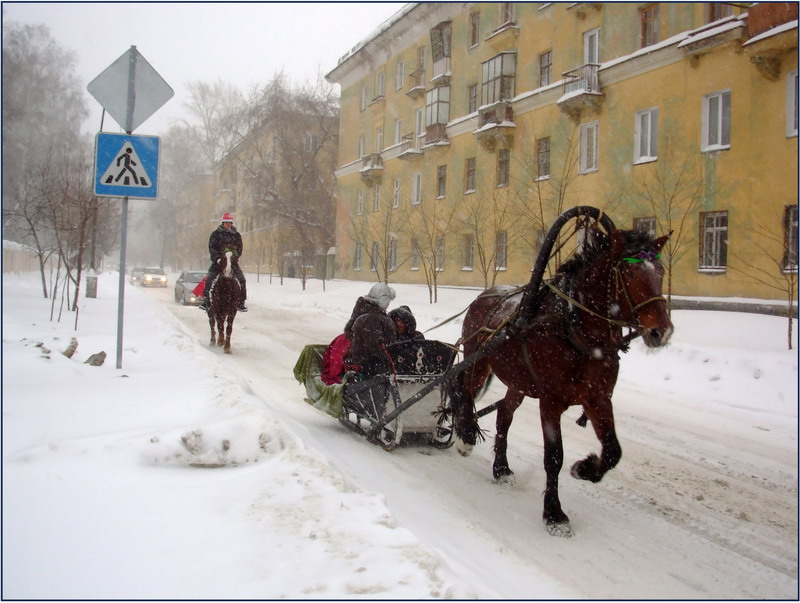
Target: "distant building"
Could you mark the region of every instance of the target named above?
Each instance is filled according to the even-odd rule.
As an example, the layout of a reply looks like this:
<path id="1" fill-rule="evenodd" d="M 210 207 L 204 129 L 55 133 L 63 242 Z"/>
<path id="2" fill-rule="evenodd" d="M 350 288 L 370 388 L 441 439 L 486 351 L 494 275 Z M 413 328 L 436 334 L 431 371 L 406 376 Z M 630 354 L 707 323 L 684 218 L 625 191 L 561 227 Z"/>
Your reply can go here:
<path id="1" fill-rule="evenodd" d="M 559 213 L 573 205 L 592 205 L 604 209 L 620 227 L 652 230 L 659 235 L 673 230 L 671 294 L 685 296 L 741 297 L 786 300 L 786 287 L 796 289 L 798 185 L 797 4 L 786 3 L 662 3 L 457 3 L 411 3 L 339 61 L 326 77 L 341 86 L 336 237 L 336 276 L 370 282 L 385 276 L 398 283 L 425 283 L 434 269 L 438 284 L 479 286 L 527 282 L 542 235 Z"/>

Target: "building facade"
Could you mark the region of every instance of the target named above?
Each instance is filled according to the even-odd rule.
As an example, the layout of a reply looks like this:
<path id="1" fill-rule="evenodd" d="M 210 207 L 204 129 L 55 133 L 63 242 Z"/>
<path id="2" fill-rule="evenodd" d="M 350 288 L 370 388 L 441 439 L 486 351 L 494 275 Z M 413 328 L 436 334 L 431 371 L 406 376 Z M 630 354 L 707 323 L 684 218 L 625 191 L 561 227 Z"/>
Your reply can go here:
<path id="1" fill-rule="evenodd" d="M 608 212 L 619 227 L 673 233 L 668 251 L 669 289 L 672 295 L 785 299 L 797 284 L 797 5 L 788 3 L 737 4 L 719 3 L 411 3 L 339 61 L 326 79 L 341 86 L 336 233 L 336 276 L 356 280 L 479 286 L 526 283 L 544 231 L 563 210 L 576 205 L 594 205 Z"/>

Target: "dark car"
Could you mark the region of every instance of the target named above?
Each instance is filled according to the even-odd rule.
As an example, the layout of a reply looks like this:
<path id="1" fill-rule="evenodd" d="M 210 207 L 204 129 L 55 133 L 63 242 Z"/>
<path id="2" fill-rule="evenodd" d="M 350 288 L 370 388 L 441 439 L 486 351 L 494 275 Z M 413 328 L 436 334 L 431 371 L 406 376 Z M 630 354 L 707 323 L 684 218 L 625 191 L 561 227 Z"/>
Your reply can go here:
<path id="1" fill-rule="evenodd" d="M 148 267 L 143 270 L 141 285 L 147 287 L 162 287 L 166 288 L 168 285 L 168 280 L 166 274 L 161 268 L 153 267 Z"/>
<path id="2" fill-rule="evenodd" d="M 175 283 L 175 301 L 185 305 L 199 305 L 199 299 L 192 291 L 197 285 L 206 275 L 206 271 L 183 271 Z"/>
<path id="3" fill-rule="evenodd" d="M 138 266 L 131 269 L 129 281 L 131 285 L 141 284 L 142 280 L 143 273 L 146 268 Z"/>

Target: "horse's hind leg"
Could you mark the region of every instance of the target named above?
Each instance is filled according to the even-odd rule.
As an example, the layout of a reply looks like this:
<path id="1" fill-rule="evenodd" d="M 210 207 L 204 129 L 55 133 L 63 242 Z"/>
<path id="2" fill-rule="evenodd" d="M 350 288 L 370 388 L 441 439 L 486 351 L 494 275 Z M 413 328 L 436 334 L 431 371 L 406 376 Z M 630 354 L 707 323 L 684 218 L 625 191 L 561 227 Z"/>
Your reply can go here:
<path id="1" fill-rule="evenodd" d="M 544 497 L 543 519 L 550 534 L 566 537 L 572 536 L 572 531 L 569 525 L 569 518 L 562 510 L 558 492 L 558 486 L 559 474 L 563 465 L 563 447 L 561 431 L 561 415 L 563 411 L 552 401 L 543 396 L 540 400 L 540 413 L 544 444 L 544 467 L 546 475 L 546 483 Z"/>
<path id="2" fill-rule="evenodd" d="M 509 429 L 513 420 L 514 413 L 524 399 L 524 394 L 516 390 L 509 388 L 497 411 L 496 424 L 496 431 L 494 449 L 495 456 L 493 466 L 493 475 L 496 481 L 514 482 L 514 473 L 509 467 L 507 457 L 507 437 Z"/>

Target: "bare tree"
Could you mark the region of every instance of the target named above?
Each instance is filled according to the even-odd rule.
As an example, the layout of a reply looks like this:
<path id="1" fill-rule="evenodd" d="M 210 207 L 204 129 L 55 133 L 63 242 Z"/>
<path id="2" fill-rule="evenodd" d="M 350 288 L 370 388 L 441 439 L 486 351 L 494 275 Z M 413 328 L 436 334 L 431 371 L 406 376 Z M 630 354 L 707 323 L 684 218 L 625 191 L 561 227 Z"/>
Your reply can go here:
<path id="1" fill-rule="evenodd" d="M 244 98 L 240 91 L 230 84 L 219 79 L 212 83 L 197 81 L 187 83 L 190 98 L 184 105 L 189 113 L 200 124 L 185 122 L 185 126 L 192 129 L 205 156 L 208 169 L 222 158 L 243 136 L 241 129 L 241 115 L 245 108 Z"/>
<path id="2" fill-rule="evenodd" d="M 406 260 L 400 257 L 398 248 L 399 234 L 407 230 L 408 218 L 408 212 L 400 212 L 387 204 L 381 203 L 383 207 L 376 212 L 368 212 L 351 217 L 351 238 L 365 250 L 370 263 L 370 269 L 375 271 L 378 282 L 389 284 L 391 274 L 404 264 Z"/>
<path id="3" fill-rule="evenodd" d="M 444 268 L 446 245 L 445 235 L 451 233 L 451 223 L 455 217 L 456 206 L 449 207 L 445 203 L 434 201 L 423 202 L 414 207 L 412 216 L 409 220 L 406 230 L 411 237 L 412 245 L 416 244 L 416 249 L 412 248 L 411 253 L 417 254 L 424 273 L 429 292 L 429 303 L 438 303 L 438 280 L 439 272 Z"/>
<path id="4" fill-rule="evenodd" d="M 745 230 L 754 234 L 749 239 L 750 245 L 743 252 L 729 246 L 728 251 L 733 261 L 728 261 L 728 268 L 740 275 L 745 282 L 766 287 L 781 293 L 787 301 L 787 349 L 792 349 L 792 334 L 798 284 L 797 263 L 798 251 L 787 234 L 793 226 L 785 223 L 786 216 L 753 212 Z"/>
<path id="5" fill-rule="evenodd" d="M 39 260 L 44 296 L 48 295 L 45 273 L 45 262 L 58 246 L 53 229 L 55 225 L 49 221 L 49 199 L 44 196 L 51 184 L 42 179 L 55 170 L 57 162 L 65 159 L 64 150 L 80 146 L 78 139 L 82 122 L 89 116 L 81 84 L 75 73 L 75 55 L 56 43 L 45 26 L 5 23 L 3 27 L 3 153 L 3 216 L 4 236 L 34 247 Z"/>
<path id="6" fill-rule="evenodd" d="M 671 300 L 674 267 L 691 248 L 689 243 L 696 239 L 693 230 L 688 228 L 700 202 L 707 193 L 701 161 L 679 135 L 666 135 L 664 149 L 657 161 L 634 167 L 630 186 L 619 194 L 628 197 L 633 207 L 640 211 L 639 217 L 651 216 L 656 219 L 657 232 L 672 233 L 666 247 L 666 256 L 663 261 L 667 275 L 667 299 Z"/>

